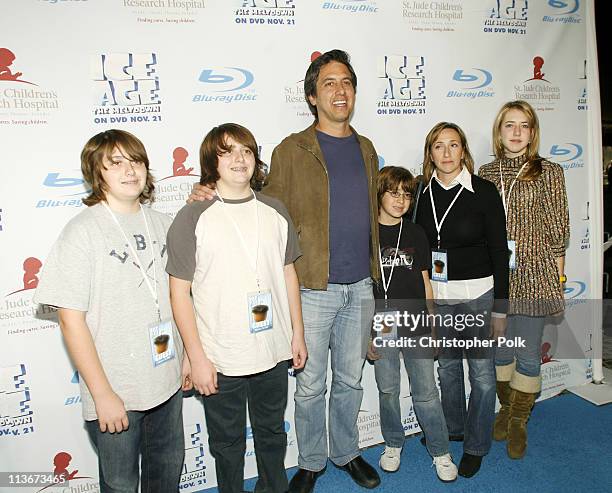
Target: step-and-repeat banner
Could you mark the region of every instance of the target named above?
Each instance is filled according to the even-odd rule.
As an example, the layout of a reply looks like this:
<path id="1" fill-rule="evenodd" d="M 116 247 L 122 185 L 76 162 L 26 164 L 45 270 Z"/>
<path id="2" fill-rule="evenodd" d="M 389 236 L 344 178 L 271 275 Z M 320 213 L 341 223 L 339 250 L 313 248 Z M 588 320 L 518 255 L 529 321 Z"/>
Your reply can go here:
<path id="1" fill-rule="evenodd" d="M 7 471 L 76 471 L 67 492 L 98 492 L 96 456 L 83 428 L 77 374 L 70 362 L 52 309 L 33 305 L 32 296 L 49 250 L 65 223 L 84 207 L 81 201 L 86 189 L 80 173 L 79 151 L 90 136 L 107 128 L 125 128 L 140 137 L 146 145 L 156 180 L 157 199 L 153 207 L 172 216 L 180 209 L 199 173 L 198 150 L 202 138 L 213 125 L 237 121 L 253 131 L 267 163 L 274 147 L 289 133 L 301 130 L 313 121 L 303 96 L 303 77 L 313 55 L 335 48 L 347 49 L 359 79 L 353 127 L 373 140 L 382 164 L 402 165 L 419 175 L 425 134 L 438 120 L 457 122 L 465 131 L 478 164 L 491 161 L 491 126 L 497 110 L 507 99 L 526 99 L 537 109 L 542 129 L 541 154 L 564 166 L 571 213 L 571 238 L 567 254 L 567 314 L 594 296 L 594 277 L 588 266 L 601 249 L 590 241 L 600 219 L 589 205 L 600 198 L 588 195 L 589 183 L 601 169 L 586 147 L 589 105 L 599 105 L 587 95 L 587 2 L 576 0 L 442 0 L 2 0 L 0 23 L 0 272 L 0 469 Z M 200 399 L 185 398 L 185 460 L 181 490 L 192 492 L 216 485 L 214 462 L 208 451 L 206 427 Z M 555 332 L 551 327 L 546 334 L 543 398 L 591 378 L 591 360 L 555 358 Z M 358 420 L 362 447 L 380 442 L 378 399 L 372 368 L 367 364 L 364 374 L 365 395 Z M 412 409 L 408 382 L 403 376 L 401 396 L 406 434 L 420 431 Z M 286 466 L 296 465 L 297 454 L 291 398 L 285 422 L 289 440 Z M 252 436 L 247 428 L 246 476 L 256 475 Z M 586 319 L 576 337 L 588 351 L 593 327 Z"/>

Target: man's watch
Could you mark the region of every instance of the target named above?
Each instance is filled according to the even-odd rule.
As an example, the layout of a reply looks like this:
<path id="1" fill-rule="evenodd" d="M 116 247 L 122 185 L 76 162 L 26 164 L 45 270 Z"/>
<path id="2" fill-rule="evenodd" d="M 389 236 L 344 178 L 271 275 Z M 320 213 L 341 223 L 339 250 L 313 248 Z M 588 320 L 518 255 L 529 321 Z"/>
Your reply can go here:
<path id="1" fill-rule="evenodd" d="M 560 277 L 559 278 L 561 283 L 566 283 L 567 281 L 567 276 L 565 275 L 560 275 Z"/>

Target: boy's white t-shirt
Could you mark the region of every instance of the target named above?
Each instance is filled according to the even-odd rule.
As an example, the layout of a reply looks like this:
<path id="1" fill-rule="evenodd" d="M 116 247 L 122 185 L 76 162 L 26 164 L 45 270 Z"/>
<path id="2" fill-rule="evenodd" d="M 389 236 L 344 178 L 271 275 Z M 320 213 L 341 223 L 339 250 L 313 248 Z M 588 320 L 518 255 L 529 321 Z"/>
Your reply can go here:
<path id="1" fill-rule="evenodd" d="M 46 260 L 34 298 L 37 303 L 86 312 L 86 321 L 105 373 L 114 392 L 123 400 L 126 410 L 142 411 L 150 409 L 166 401 L 180 388 L 182 352 L 182 343 L 173 321 L 172 328 L 176 357 L 158 366 L 154 366 L 148 326 L 157 322 L 158 316 L 154 300 L 145 282 L 137 263 L 119 228 L 102 204 L 97 204 L 84 210 L 72 219 L 64 228 Z M 155 257 L 156 282 L 162 320 L 172 319 L 167 276 L 165 269 L 167 257 L 166 234 L 172 218 L 143 206 L 147 219 L 151 238 L 149 238 L 142 213 L 126 214 L 114 213 L 137 254 L 153 287 L 152 251 Z M 84 420 L 97 420 L 93 399 L 82 377 L 80 384 Z"/>
<path id="2" fill-rule="evenodd" d="M 174 277 L 192 282 L 192 293 L 198 332 L 206 354 L 219 372 L 227 376 L 249 375 L 270 369 L 280 362 L 292 358 L 291 344 L 292 330 L 284 272 L 284 266 L 292 263 L 301 255 L 297 235 L 286 208 L 280 201 L 257 193 L 257 199 L 227 200 L 223 203 L 217 198 L 211 201 L 196 202 L 185 206 L 178 213 L 168 232 L 168 255 L 167 272 Z M 248 293 L 258 292 L 253 266 L 259 236 L 259 249 L 257 265 L 261 288 L 272 290 L 273 329 L 251 334 L 249 328 Z M 241 240 L 236 228 L 241 232 L 245 245 Z"/>

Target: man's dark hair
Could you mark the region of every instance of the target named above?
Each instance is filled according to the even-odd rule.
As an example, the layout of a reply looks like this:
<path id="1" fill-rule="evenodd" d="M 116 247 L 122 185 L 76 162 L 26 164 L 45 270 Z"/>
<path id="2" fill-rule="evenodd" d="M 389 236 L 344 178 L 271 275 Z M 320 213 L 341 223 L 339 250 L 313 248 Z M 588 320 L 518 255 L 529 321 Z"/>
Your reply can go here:
<path id="1" fill-rule="evenodd" d="M 350 72 L 354 90 L 356 91 L 357 87 L 357 77 L 350 63 L 350 56 L 344 51 L 336 49 L 324 53 L 312 61 L 306 73 L 304 84 L 304 90 L 306 101 L 313 115 L 318 118 L 317 108 L 310 103 L 309 96 L 316 96 L 316 85 L 321 68 L 325 65 L 331 62 L 338 62 L 344 64 Z"/>

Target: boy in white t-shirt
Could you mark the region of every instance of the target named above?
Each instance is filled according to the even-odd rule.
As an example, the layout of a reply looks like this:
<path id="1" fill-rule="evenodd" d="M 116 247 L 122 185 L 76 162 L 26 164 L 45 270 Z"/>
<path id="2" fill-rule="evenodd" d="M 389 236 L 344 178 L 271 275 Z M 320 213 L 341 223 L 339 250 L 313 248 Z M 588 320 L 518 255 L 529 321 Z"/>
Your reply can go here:
<path id="1" fill-rule="evenodd" d="M 85 145 L 81 155 L 81 167 L 84 178 L 91 186 L 91 193 L 83 201 L 88 207 L 67 223 L 49 254 L 34 298 L 35 302 L 58 307 L 59 322 L 68 352 L 79 373 L 83 411 L 87 431 L 98 453 L 100 492 L 137 491 L 139 482 L 139 457 L 143 459 L 141 492 L 177 492 L 184 456 L 181 379 L 182 344 L 172 321 L 167 275 L 164 270 L 166 261 L 166 234 L 171 221 L 169 217 L 141 205 L 152 200 L 154 187 L 147 154 L 142 142 L 130 133 L 120 130 L 109 130 L 93 136 Z"/>
<path id="2" fill-rule="evenodd" d="M 298 281 L 293 262 L 301 255 L 296 232 L 283 203 L 252 191 L 264 179 L 255 139 L 249 130 L 239 125 L 228 123 L 214 128 L 205 137 L 200 150 L 202 184 L 215 184 L 218 196 L 214 200 L 189 204 L 179 211 L 168 233 L 168 271 L 173 312 L 190 361 L 193 386 L 203 397 L 211 453 L 215 458 L 219 491 L 234 493 L 243 491 L 244 457 L 246 446 L 246 408 L 248 404 L 259 476 L 256 491 L 285 492 L 288 487 L 284 464 L 287 443 L 284 422 L 288 388 L 288 360 L 292 360 L 294 370 L 303 368 L 307 355 L 304 339 Z"/>

